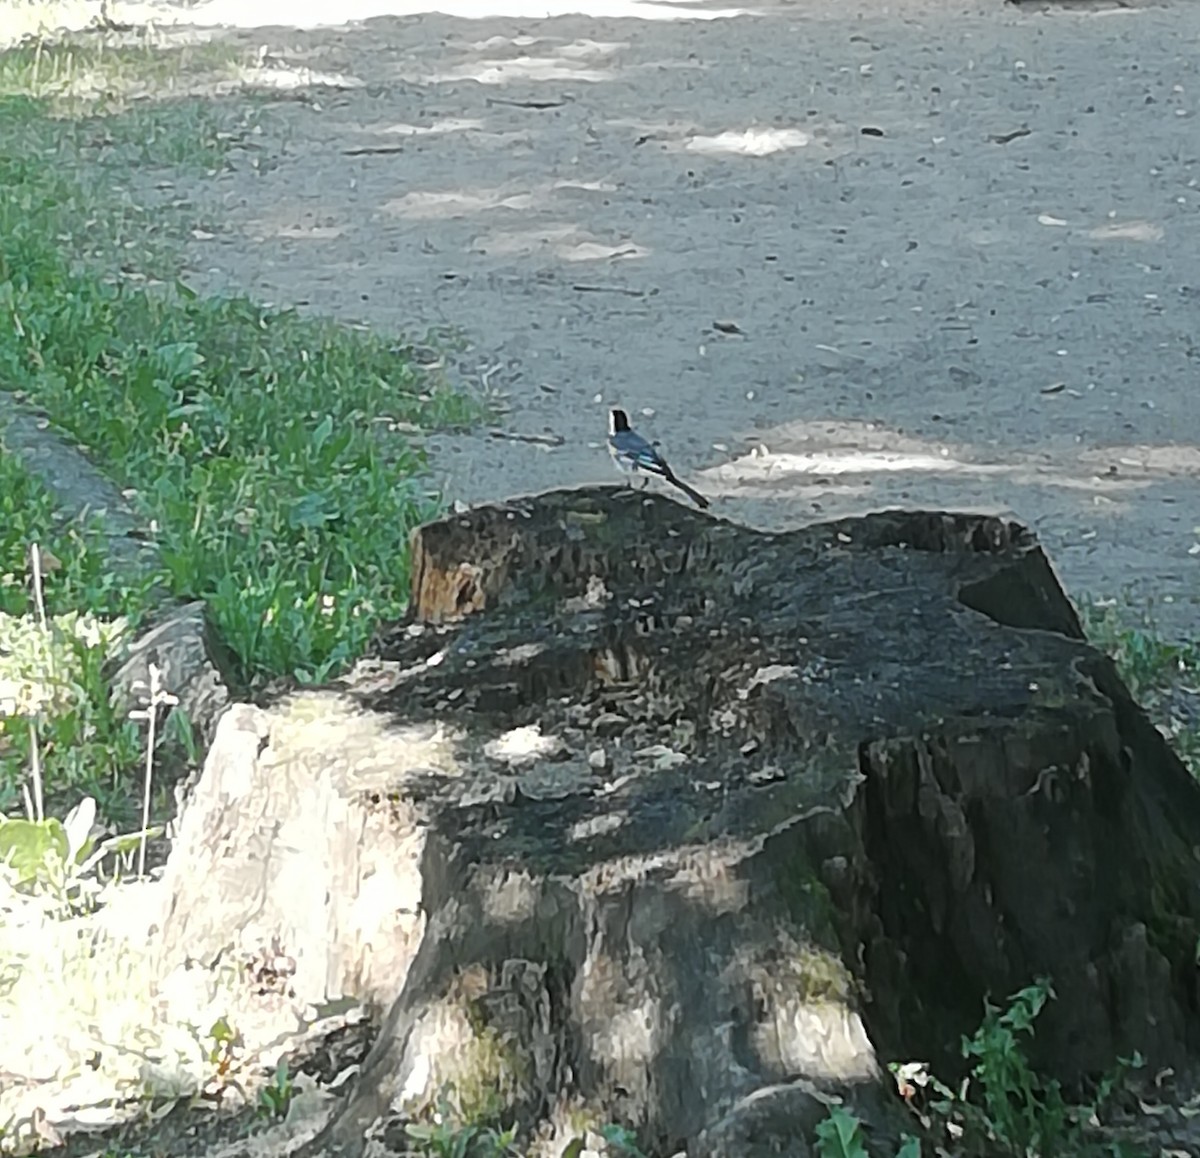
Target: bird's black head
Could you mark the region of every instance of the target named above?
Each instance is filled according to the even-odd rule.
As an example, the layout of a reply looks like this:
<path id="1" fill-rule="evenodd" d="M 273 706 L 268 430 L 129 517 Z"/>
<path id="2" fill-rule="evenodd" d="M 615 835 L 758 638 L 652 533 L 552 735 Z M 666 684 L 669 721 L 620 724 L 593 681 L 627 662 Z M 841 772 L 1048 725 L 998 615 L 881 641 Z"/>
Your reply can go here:
<path id="1" fill-rule="evenodd" d="M 629 431 L 630 427 L 629 420 L 627 414 L 623 409 L 613 408 L 610 412 L 610 433 L 614 434 Z"/>

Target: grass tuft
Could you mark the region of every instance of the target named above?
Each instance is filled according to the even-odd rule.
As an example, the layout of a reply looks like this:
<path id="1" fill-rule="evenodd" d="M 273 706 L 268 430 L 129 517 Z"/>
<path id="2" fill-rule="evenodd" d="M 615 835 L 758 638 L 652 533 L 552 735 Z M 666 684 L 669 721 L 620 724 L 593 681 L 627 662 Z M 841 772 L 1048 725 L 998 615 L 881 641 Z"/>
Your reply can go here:
<path id="1" fill-rule="evenodd" d="M 1112 658 L 1132 695 L 1146 710 L 1158 728 L 1170 742 L 1194 776 L 1200 779 L 1200 645 L 1197 641 L 1175 642 L 1166 639 L 1155 627 L 1152 608 L 1145 608 L 1136 614 L 1112 601 L 1084 605 L 1082 618 L 1089 640 Z"/>

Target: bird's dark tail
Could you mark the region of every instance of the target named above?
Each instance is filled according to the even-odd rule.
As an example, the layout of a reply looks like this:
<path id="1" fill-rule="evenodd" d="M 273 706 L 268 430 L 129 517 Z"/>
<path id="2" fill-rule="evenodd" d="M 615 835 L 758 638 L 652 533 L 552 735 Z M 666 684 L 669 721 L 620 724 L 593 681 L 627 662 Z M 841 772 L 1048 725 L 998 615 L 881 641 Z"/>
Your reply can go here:
<path id="1" fill-rule="evenodd" d="M 700 509 L 706 509 L 710 506 L 710 502 L 706 497 L 686 483 L 678 479 L 668 467 L 663 476 L 665 480 L 686 494 Z"/>

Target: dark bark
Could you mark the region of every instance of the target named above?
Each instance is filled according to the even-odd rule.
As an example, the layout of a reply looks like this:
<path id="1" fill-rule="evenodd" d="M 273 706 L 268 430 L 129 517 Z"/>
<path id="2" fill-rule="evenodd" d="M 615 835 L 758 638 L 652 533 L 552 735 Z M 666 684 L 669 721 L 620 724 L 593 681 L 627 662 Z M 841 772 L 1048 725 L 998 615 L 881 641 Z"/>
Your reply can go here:
<path id="1" fill-rule="evenodd" d="M 346 1105 L 311 1151 L 361 1154 L 366 1130 L 444 1076 L 461 1083 L 483 1072 L 521 1123 L 563 1119 L 565 1105 L 583 1106 L 588 1120 L 632 1122 L 651 1153 L 728 1154 L 802 1153 L 823 1093 L 843 1094 L 885 1134 L 891 1115 L 884 1061 L 919 1059 L 950 1066 L 986 995 L 998 1000 L 1045 974 L 1059 994 L 1037 1025 L 1037 1061 L 1069 1081 L 1137 1048 L 1158 1064 L 1178 1064 L 1195 1045 L 1200 790 L 1125 690 L 1109 660 L 1085 644 L 1078 619 L 1033 536 L 1017 524 L 980 516 L 895 511 L 772 535 L 732 525 L 655 495 L 608 489 L 548 493 L 459 514 L 416 531 L 411 618 L 380 635 L 376 651 L 391 686 L 357 691 L 363 705 L 405 727 L 439 721 L 457 729 L 458 772 L 410 778 L 405 792 L 429 823 L 422 873 L 428 927 L 399 997 Z"/>

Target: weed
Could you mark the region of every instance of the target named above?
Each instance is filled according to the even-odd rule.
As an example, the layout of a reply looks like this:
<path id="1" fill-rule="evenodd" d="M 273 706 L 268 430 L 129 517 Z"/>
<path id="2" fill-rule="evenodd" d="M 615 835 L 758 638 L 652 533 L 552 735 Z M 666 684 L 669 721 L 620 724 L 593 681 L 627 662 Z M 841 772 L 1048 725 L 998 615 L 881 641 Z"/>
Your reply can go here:
<path id="1" fill-rule="evenodd" d="M 1080 1158 L 1105 1151 L 1089 1137 L 1088 1131 L 1130 1069 L 1142 1065 L 1140 1057 L 1123 1060 L 1103 1079 L 1089 1105 L 1069 1105 L 1057 1080 L 1043 1078 L 1030 1065 L 1020 1040 L 1032 1036 L 1035 1021 L 1054 992 L 1046 979 L 1040 979 L 1012 996 L 1004 1011 L 987 1001 L 983 1020 L 974 1034 L 962 1040 L 962 1054 L 972 1064 L 967 1078 L 957 1093 L 942 1083 L 918 1063 L 893 1066 L 901 1091 L 928 1130 L 944 1135 L 956 1155 L 1022 1158 Z M 927 1105 L 919 1105 L 924 1089 L 933 1092 Z"/>
<path id="2" fill-rule="evenodd" d="M 1152 608 L 1146 608 L 1138 615 L 1120 611 L 1114 601 L 1084 605 L 1082 617 L 1087 635 L 1093 644 L 1110 655 L 1132 695 L 1145 709 L 1195 776 L 1200 777 L 1200 642 L 1173 642 L 1166 640 L 1155 627 Z"/>
<path id="3" fill-rule="evenodd" d="M 105 671 L 139 614 L 144 589 L 117 580 L 105 564 L 100 530 L 92 524 L 62 523 L 55 516 L 52 498 L 13 457 L 0 451 L 0 812 L 10 812 L 19 802 L 26 773 L 36 759 L 41 763 L 51 809 L 71 807 L 83 794 L 98 798 L 107 816 L 129 820 L 119 775 L 137 762 L 141 744 L 136 725 L 122 716 L 110 701 Z M 36 588 L 32 552 L 37 551 Z"/>
<path id="4" fill-rule="evenodd" d="M 210 1075 L 202 1091 L 206 1098 L 219 1102 L 230 1089 L 243 1093 L 238 1077 L 244 1068 L 244 1043 L 241 1033 L 222 1015 L 214 1021 L 207 1032 L 207 1045 L 205 1058 L 210 1068 Z"/>
<path id="5" fill-rule="evenodd" d="M 831 1107 L 828 1115 L 816 1128 L 816 1158 L 869 1158 L 861 1121 L 851 1112 L 839 1106 Z M 920 1140 L 905 1134 L 896 1153 L 896 1158 L 921 1158 L 922 1150 Z"/>
<path id="6" fill-rule="evenodd" d="M 625 1127 L 615 1124 L 607 1124 L 600 1129 L 600 1134 L 609 1148 L 609 1152 L 616 1156 L 627 1156 L 627 1158 L 648 1158 L 638 1145 L 634 1132 Z"/>
<path id="7" fill-rule="evenodd" d="M 281 1059 L 277 1065 L 270 1082 L 258 1091 L 258 1112 L 260 1116 L 269 1119 L 278 1119 L 286 1117 L 296 1091 L 285 1059 Z"/>
<path id="8" fill-rule="evenodd" d="M 1014 995 L 1005 1012 L 986 1002 L 984 1019 L 976 1033 L 962 1044 L 963 1056 L 974 1062 L 972 1071 L 989 1125 L 989 1133 L 1019 1154 L 1032 1153 L 1055 1154 L 1068 1142 L 1071 1129 L 1067 1106 L 1057 1082 L 1043 1083 L 1031 1069 L 1018 1042 L 1018 1035 L 1032 1035 L 1033 1024 L 1052 992 L 1047 982 L 1040 981 Z"/>
<path id="9" fill-rule="evenodd" d="M 432 1105 L 424 1109 L 417 1120 L 405 1124 L 405 1134 L 417 1154 L 430 1158 L 509 1158 L 518 1154 L 515 1146 L 516 1126 L 501 1131 L 493 1123 L 471 1120 L 457 1103 L 453 1087 L 447 1084 L 438 1094 Z"/>
<path id="10" fill-rule="evenodd" d="M 79 120 L 91 116 L 99 118 L 138 104 L 144 107 L 189 94 L 212 93 L 235 83 L 244 72 L 244 56 L 224 42 L 213 40 L 180 42 L 146 27 L 121 37 L 62 35 L 54 37 L 29 36 L 0 53 L 0 95 L 19 95 L 49 102 L 50 111 L 57 117 Z M 139 127 L 136 119 L 127 127 Z"/>
<path id="11" fill-rule="evenodd" d="M 1112 657 L 1132 695 L 1137 698 L 1160 691 L 1181 677 L 1192 679 L 1200 678 L 1200 645 L 1193 643 L 1175 643 L 1165 640 L 1154 626 L 1152 609 L 1145 610 L 1140 617 L 1142 621 L 1138 626 L 1131 623 L 1129 614 L 1122 614 L 1113 602 L 1086 604 L 1082 616 L 1086 632 L 1091 642 Z"/>
<path id="12" fill-rule="evenodd" d="M 143 605 L 149 582 L 135 583 L 114 573 L 107 559 L 102 528 L 98 520 L 63 520 L 58 514 L 52 493 L 36 479 L 16 456 L 6 451 L 0 432 L 0 616 L 20 617 L 32 609 L 30 547 L 38 543 L 43 555 L 44 596 L 47 613 L 53 618 L 75 615 L 85 608 L 96 621 L 132 620 Z"/>
<path id="13" fill-rule="evenodd" d="M 861 1123 L 857 1117 L 840 1106 L 833 1106 L 826 1117 L 816 1128 L 816 1147 L 819 1158 L 868 1158 Z"/>
<path id="14" fill-rule="evenodd" d="M 614 1123 L 610 1123 L 599 1127 L 595 1134 L 590 1131 L 582 1135 L 577 1135 L 570 1140 L 562 1150 L 560 1158 L 580 1158 L 585 1152 L 595 1153 L 598 1147 L 603 1146 L 602 1152 L 615 1158 L 650 1158 L 638 1145 L 635 1132 L 628 1128 Z M 590 1134 L 593 1145 L 588 1146 Z"/>

